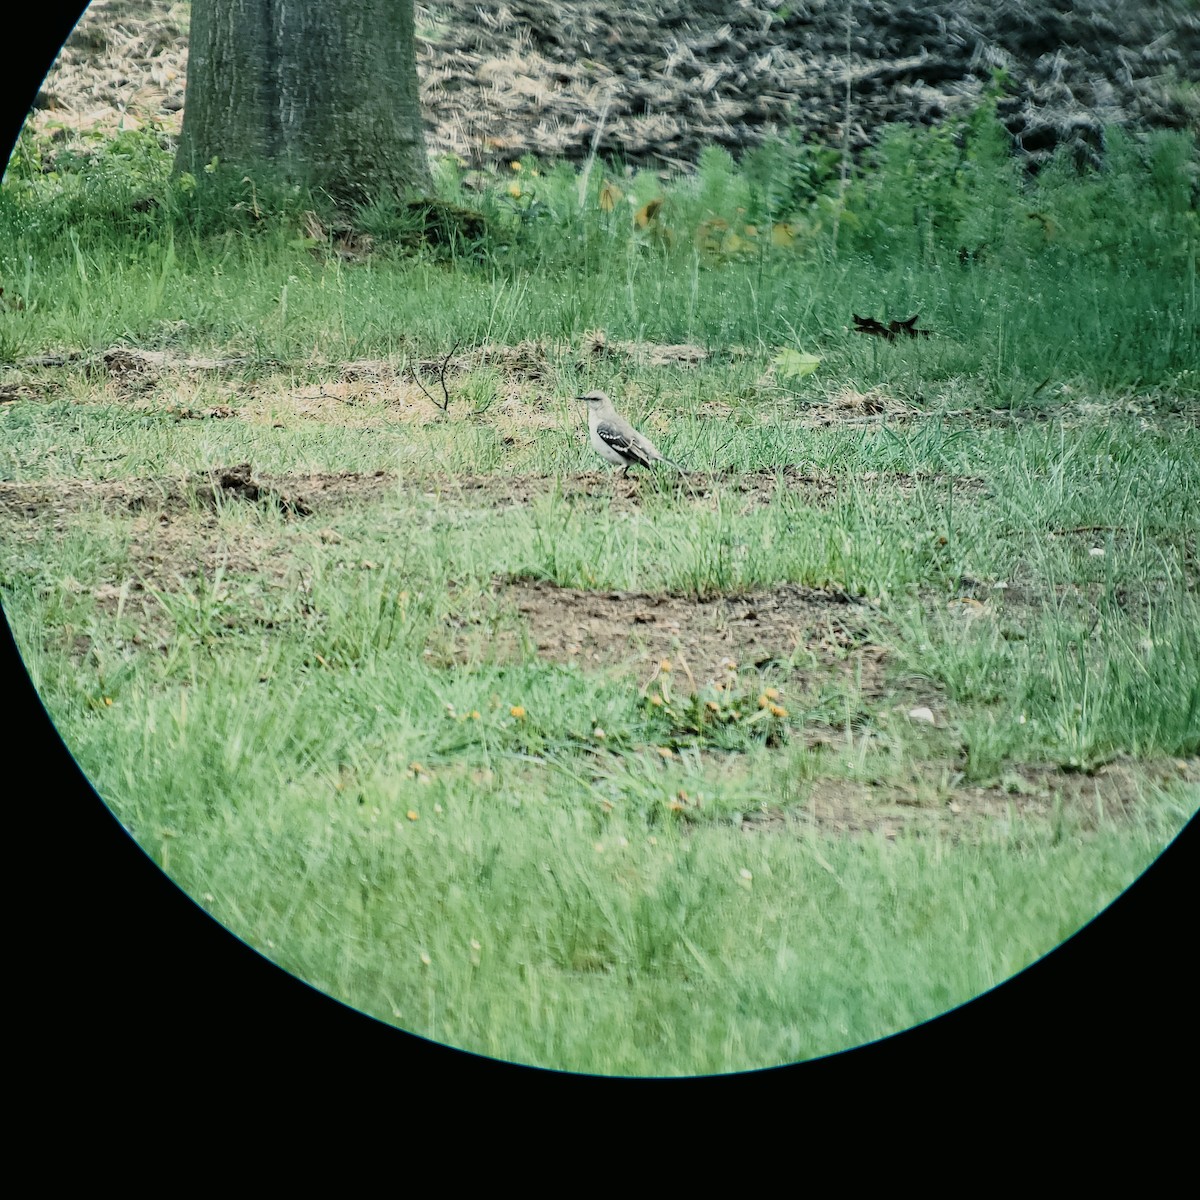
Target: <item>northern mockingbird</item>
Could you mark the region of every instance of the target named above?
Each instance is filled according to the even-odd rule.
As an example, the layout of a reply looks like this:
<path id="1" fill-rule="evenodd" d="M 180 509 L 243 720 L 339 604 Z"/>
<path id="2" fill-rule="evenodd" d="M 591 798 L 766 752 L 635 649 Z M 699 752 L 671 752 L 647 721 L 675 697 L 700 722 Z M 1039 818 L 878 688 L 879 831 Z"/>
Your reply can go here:
<path id="1" fill-rule="evenodd" d="M 636 430 L 617 413 L 609 397 L 603 391 L 595 390 L 575 398 L 587 403 L 591 447 L 602 457 L 612 463 L 623 466 L 625 476 L 632 465 L 650 466 L 661 460 L 682 471 L 678 464 L 662 455 L 650 440 Z"/>

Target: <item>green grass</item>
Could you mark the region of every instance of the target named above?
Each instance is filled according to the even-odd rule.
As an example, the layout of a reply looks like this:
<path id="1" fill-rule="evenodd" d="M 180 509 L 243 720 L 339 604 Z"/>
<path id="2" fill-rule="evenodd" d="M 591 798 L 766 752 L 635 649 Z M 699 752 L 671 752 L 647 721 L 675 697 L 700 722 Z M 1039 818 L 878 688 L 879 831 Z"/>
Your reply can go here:
<path id="1" fill-rule="evenodd" d="M 214 916 L 289 970 L 364 1011 L 429 1037 L 510 1060 L 598 1073 L 683 1074 L 747 1069 L 836 1052 L 923 1021 L 1006 979 L 1071 934 L 1134 880 L 1197 808 L 1200 702 L 1194 146 L 1181 137 L 1114 141 L 1108 175 L 1017 180 L 976 121 L 962 136 L 893 134 L 840 200 L 835 158 L 783 145 L 738 166 L 714 151 L 690 180 L 597 173 L 582 210 L 573 171 L 526 162 L 477 198 L 491 232 L 474 245 L 414 247 L 402 212 L 382 205 L 358 215 L 376 248 L 352 263 L 304 236 L 305 198 L 220 180 L 170 180 L 154 141 L 129 135 L 51 168 L 48 147 L 26 141 L 0 193 L 0 347 L 17 397 L 0 406 L 0 595 L 40 694 L 89 778 L 148 853 Z M 830 601 L 828 629 L 854 628 L 828 646 L 813 627 L 767 662 L 688 685 L 683 670 L 702 625 L 681 629 L 669 672 L 637 657 L 641 625 L 608 648 L 609 668 L 544 655 L 506 588 L 511 581 L 690 598 L 691 609 L 788 585 L 850 593 L 855 617 Z M 644 476 L 632 491 L 596 471 L 574 394 L 604 386 L 692 474 Z M 312 516 L 227 496 L 214 510 L 187 476 L 243 460 L 285 492 L 314 472 L 362 474 L 336 502 L 311 491 Z M 452 403 L 441 415 L 403 379 L 418 360 L 536 341 L 538 377 L 479 362 L 447 377 Z M 696 343 L 710 354 L 695 366 L 584 353 L 592 330 L 617 342 Z M 139 379 L 112 379 L 88 358 L 116 342 L 173 353 L 176 363 Z M 917 310 L 933 338 L 889 343 L 850 333 L 850 313 L 903 318 Z M 339 392 L 344 361 L 379 358 L 396 379 Z M 784 348 L 819 356 L 817 372 L 789 382 L 771 364 Z M 595 202 L 604 181 L 634 197 L 606 212 Z M 442 197 L 466 202 L 458 171 L 442 166 Z M 21 361 L 59 349 L 83 355 L 58 367 Z M 661 212 L 642 229 L 631 214 L 661 194 Z M 238 360 L 213 371 L 182 364 L 203 354 Z M 771 225 L 787 224 L 792 244 L 770 245 Z"/>

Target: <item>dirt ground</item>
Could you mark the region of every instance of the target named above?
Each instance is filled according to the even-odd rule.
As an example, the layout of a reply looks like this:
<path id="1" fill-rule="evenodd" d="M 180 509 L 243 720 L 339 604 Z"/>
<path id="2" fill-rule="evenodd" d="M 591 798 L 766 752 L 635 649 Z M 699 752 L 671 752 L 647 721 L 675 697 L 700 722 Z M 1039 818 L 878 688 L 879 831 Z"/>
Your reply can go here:
<path id="1" fill-rule="evenodd" d="M 929 706 L 939 727 L 945 725 L 943 706 L 933 686 L 889 678 L 887 651 L 871 639 L 876 613 L 866 601 L 841 592 L 788 585 L 706 600 L 640 592 L 578 590 L 526 579 L 496 579 L 492 591 L 497 608 L 512 619 L 498 628 L 472 612 L 449 615 L 440 639 L 448 661 L 462 661 L 463 652 L 483 639 L 491 656 L 520 656 L 527 646 L 544 659 L 623 674 L 644 690 L 661 677 L 666 659 L 676 695 L 727 676 L 732 663 L 739 673 L 779 685 L 786 702 L 800 701 L 828 684 L 850 683 L 870 708 L 906 711 L 917 704 Z M 122 612 L 139 626 L 133 641 L 166 648 L 174 634 L 154 591 L 170 592 L 201 575 L 258 576 L 266 591 L 304 586 L 293 551 L 298 532 L 336 546 L 341 537 L 328 524 L 340 509 L 380 501 L 399 487 L 397 478 L 384 472 L 256 478 L 246 463 L 185 478 L 116 482 L 0 483 L 0 540 L 11 546 L 40 537 L 47 522 L 59 532 L 71 529 L 94 504 L 125 519 L 125 578 L 100 585 L 91 594 L 100 613 Z M 815 776 L 789 787 L 786 802 L 752 809 L 738 819 L 747 835 L 805 836 L 806 831 L 894 837 L 907 828 L 972 839 L 1004 832 L 1016 816 L 1051 821 L 1061 811 L 1086 824 L 1123 816 L 1151 786 L 1200 781 L 1200 760 L 1116 761 L 1089 773 L 1018 764 L 998 783 L 984 788 L 964 783 L 960 764 L 952 758 L 914 764 L 911 783 Z M 516 488 L 525 499 L 558 486 L 581 495 L 611 495 L 636 504 L 638 484 L 591 474 L 561 480 L 523 479 Z M 286 520 L 273 528 L 254 523 L 235 531 L 219 520 L 221 504 L 275 505 Z M 810 725 L 800 735 L 819 760 L 871 734 Z M 479 479 L 446 481 L 459 497 L 514 496 L 513 480 Z M 239 600 L 240 618 L 271 630 L 269 614 L 254 615 L 254 599 Z M 702 820 L 701 799 L 684 795 L 683 820 Z M 88 638 L 77 632 L 72 643 L 81 657 L 88 653 Z M 376 564 L 346 559 L 344 569 L 370 571 Z M 775 483 L 749 487 L 764 504 Z M 77 593 L 83 586 L 68 578 L 57 585 Z"/>
<path id="2" fill-rule="evenodd" d="M 747 150 L 773 132 L 795 131 L 807 140 L 839 145 L 844 129 L 853 150 L 862 150 L 884 122 L 935 123 L 976 105 L 994 69 L 1004 69 L 1010 81 L 1000 114 L 1020 154 L 1040 163 L 1058 143 L 1069 145 L 1079 158 L 1094 159 L 1102 148 L 1104 123 L 1186 127 L 1200 118 L 1200 22 L 1186 0 L 1137 5 L 1088 0 L 1068 5 L 1040 0 L 940 0 L 915 6 L 895 0 L 783 3 L 779 0 L 673 0 L 614 8 L 597 0 L 496 0 L 431 0 L 416 6 L 418 72 L 429 148 L 475 167 L 501 165 L 526 154 L 580 161 L 595 141 L 600 153 L 640 167 L 689 168 L 708 145 Z M 171 135 L 178 132 L 185 101 L 189 29 L 188 6 L 175 0 L 93 0 L 38 97 L 37 125 L 68 131 L 155 123 Z"/>
<path id="3" fill-rule="evenodd" d="M 536 651 L 547 659 L 594 667 L 623 663 L 645 672 L 664 660 L 671 663 L 676 678 L 686 678 L 691 690 L 724 676 L 728 664 L 777 672 L 782 678 L 803 667 L 862 669 L 864 691 L 878 693 L 882 687 L 882 648 L 870 645 L 866 625 L 870 606 L 843 593 L 785 585 L 738 596 L 723 596 L 703 600 L 658 594 L 573 590 L 546 583 L 514 581 L 502 586 L 502 598 L 516 608 L 527 625 Z"/>
<path id="4" fill-rule="evenodd" d="M 124 519 L 130 537 L 125 581 L 115 581 L 95 596 L 101 607 L 137 612 L 148 588 L 168 588 L 215 571 L 264 575 L 280 586 L 293 570 L 286 532 L 251 525 L 233 534 L 217 520 L 223 505 L 245 503 L 276 508 L 290 525 L 300 521 L 305 534 L 334 544 L 342 539 L 329 524 L 344 508 L 377 502 L 404 486 L 395 474 L 384 472 L 259 477 L 244 463 L 187 476 L 125 481 L 0 482 L 0 533 L 8 543 L 32 540 L 48 525 L 62 533 L 93 508 Z M 739 597 L 694 601 L 685 597 L 613 592 L 578 591 L 538 581 L 498 581 L 495 594 L 502 607 L 517 613 L 540 655 L 589 667 L 612 659 L 605 649 L 628 643 L 630 661 L 639 664 L 673 656 L 699 682 L 720 676 L 725 658 L 761 668 L 811 658 L 831 666 L 866 644 L 867 605 L 842 593 L 787 586 Z M 558 477 L 440 476 L 415 482 L 411 488 L 455 505 L 493 509 L 527 504 L 533 498 L 558 492 L 568 500 L 588 498 L 634 508 L 654 481 L 590 472 Z M 779 486 L 774 473 L 732 479 L 687 481 L 688 493 L 702 498 L 730 486 L 751 505 L 767 505 Z M 815 499 L 829 499 L 833 487 L 814 479 L 809 490 Z M 873 679 L 880 658 L 872 647 L 860 663 Z M 805 487 L 806 480 L 797 475 L 787 480 L 793 489 Z"/>
<path id="5" fill-rule="evenodd" d="M 841 834 L 879 833 L 891 840 L 904 829 L 934 832 L 953 838 L 1006 835 L 1017 818 L 1051 821 L 1059 814 L 1079 820 L 1085 829 L 1130 816 L 1149 786 L 1168 787 L 1176 784 L 1200 782 L 1200 758 L 1160 759 L 1149 762 L 1114 761 L 1089 772 L 1073 772 L 1049 765 L 1016 765 L 1000 783 L 984 787 L 965 784 L 953 763 L 922 764 L 928 775 L 944 774 L 945 785 L 932 789 L 915 781 L 911 786 L 885 782 L 816 778 L 798 792 L 796 803 L 748 812 L 741 817 L 741 827 L 746 833 L 802 836 L 808 831 Z"/>

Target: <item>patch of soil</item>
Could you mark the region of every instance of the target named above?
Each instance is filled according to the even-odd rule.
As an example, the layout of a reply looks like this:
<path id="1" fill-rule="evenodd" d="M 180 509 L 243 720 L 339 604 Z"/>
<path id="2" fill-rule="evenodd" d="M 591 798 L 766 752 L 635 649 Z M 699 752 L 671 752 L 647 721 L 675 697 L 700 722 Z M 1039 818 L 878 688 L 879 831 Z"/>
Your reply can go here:
<path id="1" fill-rule="evenodd" d="M 952 838 L 978 838 L 984 830 L 1003 836 L 1009 832 L 1014 818 L 1048 822 L 1060 816 L 1069 820 L 1075 829 L 1094 830 L 1102 822 L 1119 821 L 1133 812 L 1149 788 L 1200 782 L 1200 757 L 1139 763 L 1131 760 L 1112 762 L 1089 772 L 1070 771 L 1051 765 L 1017 765 L 1007 772 L 1002 783 L 980 788 L 958 783 L 933 798 L 920 799 L 916 789 L 897 784 L 838 779 L 815 779 L 807 787 L 807 795 L 795 805 L 773 806 L 743 814 L 740 824 L 743 832 L 802 835 L 811 830 L 839 834 L 879 833 L 890 839 L 905 831 L 931 832 Z"/>
<path id="2" fill-rule="evenodd" d="M 695 344 L 665 344 L 609 339 L 604 331 L 592 331 L 585 334 L 582 350 L 583 357 L 577 365 L 582 370 L 595 360 L 619 358 L 640 366 L 662 367 L 670 365 L 693 366 L 707 361 L 710 356 L 709 351 Z"/>
<path id="3" fill-rule="evenodd" d="M 885 420 L 892 423 L 902 422 L 917 416 L 917 409 L 877 387 L 864 393 L 850 386 L 845 386 L 832 393 L 824 404 L 812 408 L 799 419 L 798 423 L 809 428 L 844 427 L 848 425 L 878 425 Z"/>
<path id="4" fill-rule="evenodd" d="M 217 467 L 183 477 L 99 482 L 83 480 L 27 483 L 0 482 L 0 519 L 62 520 L 66 515 L 97 504 L 107 512 L 188 512 L 196 502 L 212 509 L 229 500 L 277 504 L 283 511 L 296 516 L 312 515 L 316 507 L 333 507 L 375 496 L 394 486 L 395 477 L 381 470 L 372 474 L 345 473 L 254 478 L 248 462 L 231 467 Z"/>
<path id="5" fill-rule="evenodd" d="M 386 409 L 386 418 L 430 424 L 442 420 L 448 411 L 454 418 L 487 416 L 501 424 L 540 429 L 557 428 L 558 416 L 549 410 L 544 389 L 551 388 L 560 367 L 584 369 L 593 357 L 612 356 L 650 367 L 695 365 L 711 358 L 703 347 L 636 341 L 607 341 L 604 334 L 586 334 L 581 349 L 566 339 L 524 340 L 512 346 L 489 342 L 432 358 L 363 359 L 331 364 L 321 361 L 297 364 L 301 371 L 336 370 L 336 377 L 298 385 L 264 371 L 284 365 L 270 360 L 189 355 L 178 349 L 156 350 L 117 345 L 93 356 L 75 352 L 27 357 L 10 369 L 0 384 L 0 403 L 29 398 L 62 386 L 59 370 L 82 372 L 93 386 L 92 395 L 161 411 L 164 397 L 169 411 L 179 413 L 178 394 L 199 388 L 224 388 L 237 404 L 184 412 L 182 417 L 215 415 L 276 422 L 291 417 L 360 425 L 366 411 L 374 421 Z M 491 371 L 494 394 L 490 400 L 462 384 L 477 372 Z"/>
<path id="6" fill-rule="evenodd" d="M 815 506 L 828 505 L 849 487 L 896 487 L 903 493 L 941 481 L 943 476 L 874 472 L 848 477 L 806 473 L 796 466 L 753 473 L 660 472 L 657 476 L 601 470 L 560 476 L 440 475 L 410 481 L 411 488 L 437 500 L 493 510 L 523 507 L 540 498 L 556 494 L 569 504 L 594 502 L 622 510 L 638 509 L 646 496 L 667 489 L 681 499 L 699 503 L 738 501 L 742 512 L 770 505 L 782 491 Z M 231 467 L 216 467 L 187 476 L 113 481 L 0 482 L 0 519 L 60 519 L 67 514 L 95 504 L 110 512 L 150 510 L 166 512 L 186 511 L 196 503 L 210 507 L 229 500 L 276 504 L 289 515 L 302 516 L 352 503 L 369 502 L 397 489 L 397 475 L 380 470 L 370 473 L 347 472 L 254 477 L 248 462 Z M 982 491 L 982 480 L 955 478 L 955 489 L 963 493 Z"/>
<path id="7" fill-rule="evenodd" d="M 248 360 L 240 358 L 220 358 L 189 356 L 176 352 L 148 350 L 119 345 L 111 347 L 92 359 L 85 360 L 85 367 L 90 373 L 102 371 L 118 378 L 131 375 L 155 377 L 168 371 L 207 372 L 226 370 L 245 365 Z M 30 360 L 29 365 L 54 365 L 43 360 Z"/>
<path id="8" fill-rule="evenodd" d="M 465 502 L 481 502 L 494 509 L 528 505 L 533 499 L 558 492 L 568 504 L 594 499 L 621 509 L 639 508 L 645 496 L 664 490 L 693 501 L 740 500 L 742 512 L 770 505 L 781 492 L 799 496 L 814 506 L 830 504 L 840 494 L 859 485 L 869 489 L 894 487 L 907 494 L 919 487 L 946 483 L 949 477 L 933 473 L 869 472 L 854 476 L 811 473 L 791 465 L 757 472 L 711 472 L 690 471 L 679 474 L 663 469 L 652 475 L 637 470 L 626 477 L 619 471 L 593 471 L 561 476 L 536 476 L 458 475 L 436 479 L 437 495 Z M 960 494 L 979 494 L 985 490 L 985 481 L 969 477 L 954 477 L 954 489 Z"/>
<path id="9" fill-rule="evenodd" d="M 804 140 L 839 145 L 848 83 L 853 97 L 847 136 L 854 152 L 867 146 L 883 122 L 933 124 L 974 107 L 995 68 L 1002 68 L 1011 80 L 1000 114 L 1018 152 L 1037 165 L 1058 145 L 1067 145 L 1083 162 L 1096 162 L 1103 153 L 1103 125 L 1132 123 L 1185 128 L 1200 118 L 1200 99 L 1194 86 L 1200 49 L 1200 23 L 1185 0 L 1140 5 L 1084 0 L 1068 5 L 1040 0 L 939 0 L 921 5 L 885 0 L 783 4 L 778 0 L 661 0 L 657 4 L 613 6 L 594 0 L 431 0 L 416 7 L 417 62 L 429 150 L 477 166 L 501 164 L 528 154 L 582 161 L 591 148 L 634 166 L 688 168 L 708 145 L 746 151 L 774 132 L 793 132 Z M 173 0 L 93 0 L 36 100 L 38 125 L 74 130 L 154 122 L 177 135 L 185 99 L 188 7 Z"/>
<path id="10" fill-rule="evenodd" d="M 37 393 L 31 388 L 22 384 L 14 383 L 1 383 L 0 388 L 0 404 L 36 398 Z"/>
<path id="11" fill-rule="evenodd" d="M 311 515 L 312 510 L 302 498 L 279 491 L 253 478 L 249 461 L 232 467 L 218 467 L 208 472 L 208 481 L 198 486 L 194 494 L 200 503 L 217 508 L 230 499 L 240 499 L 255 503 L 267 501 L 277 503 L 283 511 L 300 516 Z"/>
<path id="12" fill-rule="evenodd" d="M 730 659 L 740 668 L 773 669 L 781 676 L 802 675 L 807 667 L 861 672 L 864 693 L 883 693 L 883 650 L 870 642 L 866 626 L 871 609 L 865 602 L 841 592 L 788 585 L 738 596 L 721 596 L 704 600 L 678 596 L 574 590 L 546 583 L 513 581 L 500 587 L 499 599 L 514 606 L 528 626 L 532 642 L 542 657 L 592 668 L 624 668 L 648 677 L 663 659 L 670 660 L 678 680 L 689 679 L 694 688 L 725 678 Z"/>

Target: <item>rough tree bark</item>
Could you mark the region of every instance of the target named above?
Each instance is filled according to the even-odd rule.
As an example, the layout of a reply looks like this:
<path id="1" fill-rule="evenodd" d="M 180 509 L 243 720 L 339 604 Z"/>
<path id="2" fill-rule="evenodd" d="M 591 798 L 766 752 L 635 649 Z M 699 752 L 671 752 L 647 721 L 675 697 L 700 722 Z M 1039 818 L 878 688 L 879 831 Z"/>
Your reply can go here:
<path id="1" fill-rule="evenodd" d="M 269 166 L 295 181 L 326 190 L 340 205 L 426 190 L 430 183 L 416 72 L 413 0 L 192 0 L 189 66 L 177 169 L 195 172 L 213 159 L 243 168 Z"/>

